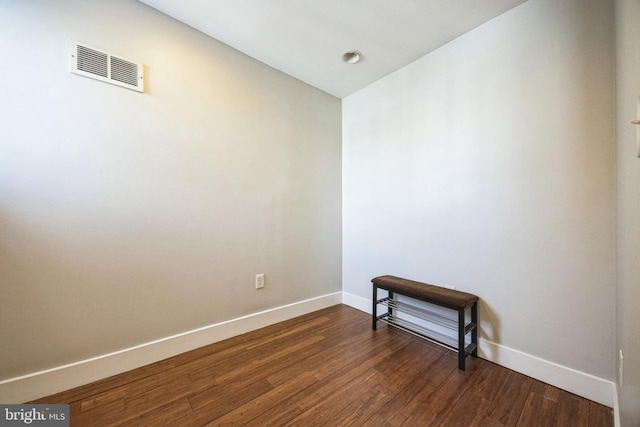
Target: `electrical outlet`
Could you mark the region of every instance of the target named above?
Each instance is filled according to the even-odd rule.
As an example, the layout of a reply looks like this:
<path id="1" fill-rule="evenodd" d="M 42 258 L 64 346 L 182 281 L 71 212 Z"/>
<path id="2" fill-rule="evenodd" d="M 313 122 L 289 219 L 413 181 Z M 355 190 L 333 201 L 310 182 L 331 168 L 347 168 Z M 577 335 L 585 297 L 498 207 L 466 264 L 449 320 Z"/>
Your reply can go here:
<path id="1" fill-rule="evenodd" d="M 263 274 L 259 274 L 255 276 L 255 287 L 256 289 L 260 289 L 265 287 L 265 275 Z"/>
<path id="2" fill-rule="evenodd" d="M 623 352 L 620 348 L 619 352 L 618 371 L 618 382 L 620 386 L 621 388 L 623 384 L 623 375 L 624 359 Z"/>

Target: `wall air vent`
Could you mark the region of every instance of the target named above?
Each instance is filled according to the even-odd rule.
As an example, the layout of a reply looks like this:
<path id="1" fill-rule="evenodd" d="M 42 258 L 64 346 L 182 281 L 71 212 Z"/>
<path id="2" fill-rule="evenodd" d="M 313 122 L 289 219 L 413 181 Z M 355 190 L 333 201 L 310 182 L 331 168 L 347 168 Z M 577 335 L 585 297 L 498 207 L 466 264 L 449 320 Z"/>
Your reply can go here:
<path id="1" fill-rule="evenodd" d="M 116 56 L 104 51 L 78 43 L 73 43 L 71 55 L 71 72 L 77 74 L 138 91 L 138 92 L 144 92 L 143 69 L 142 65 Z"/>

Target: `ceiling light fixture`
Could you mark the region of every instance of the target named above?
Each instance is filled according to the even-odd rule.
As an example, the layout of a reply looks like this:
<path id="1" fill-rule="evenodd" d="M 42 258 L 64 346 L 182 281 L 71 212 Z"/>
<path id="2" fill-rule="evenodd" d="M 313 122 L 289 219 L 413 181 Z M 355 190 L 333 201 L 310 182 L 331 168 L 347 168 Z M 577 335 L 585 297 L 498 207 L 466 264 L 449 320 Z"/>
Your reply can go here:
<path id="1" fill-rule="evenodd" d="M 354 64 L 360 61 L 362 55 L 359 51 L 355 50 L 352 50 L 347 52 L 342 55 L 342 60 L 347 63 L 350 64 Z"/>

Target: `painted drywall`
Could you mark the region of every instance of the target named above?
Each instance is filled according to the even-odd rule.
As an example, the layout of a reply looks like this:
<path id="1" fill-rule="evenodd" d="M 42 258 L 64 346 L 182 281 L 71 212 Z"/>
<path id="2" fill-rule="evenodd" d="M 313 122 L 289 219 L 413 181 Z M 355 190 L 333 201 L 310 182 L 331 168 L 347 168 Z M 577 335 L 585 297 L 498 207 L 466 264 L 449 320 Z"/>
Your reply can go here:
<path id="1" fill-rule="evenodd" d="M 74 362 L 275 307 L 341 290 L 341 105 L 340 100 L 262 64 L 134 0 L 0 1 L 0 51 L 6 62 L 0 69 L 0 215 L 0 380 Z M 145 94 L 69 73 L 69 42 L 78 41 L 145 65 Z M 266 274 L 266 288 L 254 289 L 254 275 Z"/>
<path id="2" fill-rule="evenodd" d="M 343 99 L 343 292 L 370 300 L 371 278 L 385 273 L 473 292 L 480 296 L 481 335 L 483 339 L 565 367 L 608 380 L 614 379 L 615 315 L 615 205 L 614 67 L 612 3 L 596 0 L 531 0 L 353 95 Z"/>
<path id="3" fill-rule="evenodd" d="M 640 148 L 640 129 L 629 122 L 633 119 L 640 118 L 640 57 L 638 53 L 638 42 L 640 38 L 640 2 L 633 0 L 616 0 L 616 50 L 617 90 L 617 312 L 617 350 L 622 350 L 624 356 L 622 384 L 618 383 L 618 397 L 621 426 L 640 426 L 640 334 L 637 329 L 640 324 L 640 312 L 637 305 L 640 300 L 640 190 L 640 160 L 638 156 Z"/>

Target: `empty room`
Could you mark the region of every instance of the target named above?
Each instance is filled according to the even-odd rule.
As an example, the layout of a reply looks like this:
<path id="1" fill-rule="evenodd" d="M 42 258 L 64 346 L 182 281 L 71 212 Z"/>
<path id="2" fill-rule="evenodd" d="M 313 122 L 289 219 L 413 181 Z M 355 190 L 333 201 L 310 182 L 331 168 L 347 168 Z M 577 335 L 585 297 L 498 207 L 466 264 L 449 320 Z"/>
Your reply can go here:
<path id="1" fill-rule="evenodd" d="M 636 0 L 453 0 L 350 1 L 200 0 L 0 0 L 0 240 L 0 425 L 16 425 L 45 412 L 65 425 L 238 425 L 640 426 L 640 246 L 640 2 Z M 458 319 L 449 302 L 467 298 L 451 345 L 438 326 L 413 333 L 395 309 Z"/>

